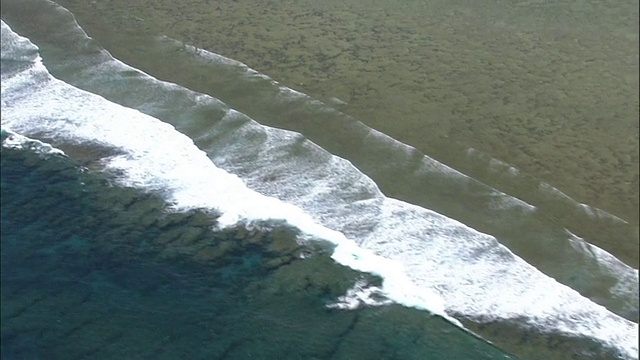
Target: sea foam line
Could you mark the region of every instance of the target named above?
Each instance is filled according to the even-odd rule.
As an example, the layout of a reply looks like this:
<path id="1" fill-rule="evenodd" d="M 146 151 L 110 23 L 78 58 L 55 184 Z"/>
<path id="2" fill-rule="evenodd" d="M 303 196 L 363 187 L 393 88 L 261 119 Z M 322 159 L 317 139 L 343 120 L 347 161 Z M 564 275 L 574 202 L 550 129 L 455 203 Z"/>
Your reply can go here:
<path id="1" fill-rule="evenodd" d="M 61 143 L 94 143 L 118 149 L 120 154 L 106 158 L 102 162 L 106 170 L 120 175 L 118 180 L 120 184 L 163 193 L 173 209 L 180 211 L 193 208 L 209 208 L 220 212 L 219 226 L 233 226 L 246 220 L 284 220 L 310 237 L 329 241 L 337 245 L 332 256 L 341 263 L 357 270 L 373 273 L 384 278 L 383 289 L 392 298 L 397 293 L 420 307 L 447 318 L 453 323 L 460 324 L 444 312 L 443 302 L 438 295 L 423 289 L 410 296 L 404 294 L 407 290 L 416 287 L 408 279 L 402 268 L 402 264 L 374 255 L 358 246 L 339 232 L 327 228 L 318 224 L 311 216 L 295 206 L 261 194 L 247 188 L 241 179 L 215 166 L 207 156 L 194 145 L 191 139 L 175 130 L 172 126 L 142 113 L 110 102 L 99 96 L 80 90 L 48 75 L 45 83 L 35 89 L 3 84 L 3 97 L 4 101 L 2 124 L 24 134 L 43 134 Z M 29 75 L 47 72 L 39 57 L 29 70 Z M 4 22 L 2 32 L 10 31 Z"/>
<path id="2" fill-rule="evenodd" d="M 481 263 L 471 270 L 495 271 L 492 265 L 507 267 L 503 273 L 498 272 L 499 281 L 504 281 L 501 275 L 516 280 L 512 285 L 521 286 L 520 280 L 536 273 L 534 291 L 550 287 L 567 296 L 569 301 L 579 299 L 584 311 L 563 313 L 565 303 L 539 301 L 542 308 L 540 319 L 533 315 L 530 320 L 537 324 L 543 324 L 560 311 L 560 323 L 554 322 L 549 327 L 575 333 L 589 335 L 615 346 L 629 347 L 629 343 L 638 343 L 629 332 L 637 333 L 637 323 L 633 326 L 592 303 L 541 274 L 520 259 L 515 265 L 504 260 L 513 259 L 513 255 L 489 236 L 475 232 L 461 224 L 420 208 L 409 206 L 396 200 L 377 198 L 360 201 L 366 205 L 382 202 L 382 218 L 390 220 L 377 226 L 386 233 L 385 238 L 372 237 L 363 239 L 359 242 L 390 257 L 398 257 L 399 261 L 380 258 L 360 248 L 338 232 L 319 225 L 312 218 L 297 207 L 269 198 L 265 204 L 274 206 L 284 204 L 281 212 L 264 213 L 260 210 L 241 208 L 228 210 L 222 203 L 223 216 L 228 213 L 228 219 L 223 218 L 223 224 L 251 217 L 272 219 L 275 213 L 286 214 L 285 219 L 305 232 L 332 241 L 338 245 L 334 253 L 336 259 L 363 271 L 372 268 L 384 277 L 383 289 L 393 298 L 397 297 L 401 303 L 430 309 L 436 313 L 446 306 L 453 312 L 461 311 L 465 314 L 490 314 L 485 304 L 472 304 L 464 292 L 449 291 L 445 288 L 459 280 L 455 260 L 465 263 L 470 259 L 459 254 L 465 247 L 455 247 L 452 254 L 447 246 L 462 239 L 473 240 L 476 245 L 469 254 L 498 256 L 496 262 Z M 106 167 L 122 170 L 127 176 L 121 181 L 132 181 L 132 185 L 163 191 L 176 208 L 197 207 L 210 203 L 202 200 L 202 186 L 220 185 L 220 189 L 226 189 L 227 173 L 215 171 L 204 175 L 213 177 L 204 183 L 192 182 L 194 171 L 207 163 L 209 167 L 213 166 L 207 156 L 196 148 L 190 139 L 176 132 L 173 127 L 135 111 L 117 106 L 99 97 L 76 89 L 52 79 L 49 83 L 25 97 L 23 93 L 10 94 L 3 87 L 3 97 L 14 95 L 8 110 L 3 107 L 3 122 L 24 130 L 39 132 L 44 124 L 52 134 L 68 141 L 94 141 L 99 138 L 104 143 L 123 150 L 125 154 L 105 159 Z M 432 221 L 427 228 L 419 229 L 414 239 L 424 239 L 423 231 L 446 229 L 446 234 L 434 233 L 431 239 L 435 241 L 418 248 L 397 248 L 401 243 L 389 241 L 388 234 L 400 230 L 409 222 L 418 223 L 425 214 Z M 406 259 L 414 251 L 423 258 L 439 260 L 443 253 L 451 256 L 427 269 L 445 270 L 449 273 L 441 287 L 432 282 L 443 272 L 414 274 L 408 279 L 401 263 L 409 264 L 415 269 L 414 258 Z M 259 203 L 263 198 L 247 194 L 239 177 L 231 181 L 241 185 L 228 187 L 243 192 L 239 197 L 229 196 L 226 201 L 249 199 L 248 204 Z M 597 315 L 596 320 L 606 320 L 603 331 L 595 331 L 589 313 Z M 482 284 L 467 283 L 456 288 L 482 288 Z M 443 305 L 434 288 L 449 297 Z M 515 306 L 512 316 L 522 316 L 523 308 Z M 174 166 L 175 162 L 186 161 L 190 166 Z M 503 303 L 489 303 L 499 311 Z M 581 326 L 575 324 L 576 319 L 586 320 Z M 91 104 L 90 113 L 86 113 L 86 105 Z M 374 269 L 378 262 L 384 266 L 380 269 Z M 508 318 L 509 312 L 502 312 L 501 316 Z M 98 120 L 91 116 L 104 116 Z M 503 289 L 487 289 L 502 292 Z M 635 350 L 632 344 L 629 354 Z M 147 165 L 148 171 L 140 170 Z M 146 134 L 142 139 L 138 134 Z"/>

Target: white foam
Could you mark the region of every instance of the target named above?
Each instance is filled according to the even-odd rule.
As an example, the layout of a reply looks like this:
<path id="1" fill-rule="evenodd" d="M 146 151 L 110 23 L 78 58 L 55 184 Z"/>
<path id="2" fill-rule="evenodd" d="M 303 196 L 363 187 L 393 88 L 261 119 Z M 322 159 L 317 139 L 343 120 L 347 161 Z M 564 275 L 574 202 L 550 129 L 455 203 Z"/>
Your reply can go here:
<path id="1" fill-rule="evenodd" d="M 588 336 L 624 350 L 627 358 L 637 358 L 638 325 L 615 315 L 541 273 L 498 243 L 496 239 L 429 210 L 384 197 L 372 181 L 345 160 L 332 156 L 295 133 L 263 127 L 244 119 L 244 131 L 260 136 L 244 137 L 241 130 L 226 138 L 225 157 L 217 160 L 242 174 L 253 187 L 269 197 L 248 189 L 240 178 L 214 166 L 206 154 L 195 147 L 191 139 L 177 132 L 172 126 L 134 110 L 122 107 L 47 76 L 47 80 L 34 89 L 15 88 L 3 85 L 2 124 L 26 135 L 46 132 L 58 141 L 96 143 L 120 149 L 120 155 L 104 159 L 105 168 L 122 172 L 120 180 L 125 184 L 162 192 L 176 209 L 211 207 L 221 212 L 220 224 L 227 225 L 241 221 L 282 219 L 306 233 L 308 237 L 328 240 L 337 245 L 332 257 L 337 261 L 353 268 L 382 276 L 384 295 L 403 304 L 429 310 L 456 322 L 447 314 L 483 319 L 523 319 L 545 331 L 559 331 L 574 335 Z M 293 157 L 289 146 L 315 156 Z M 240 116 L 231 110 L 223 122 L 232 122 Z M 37 71 L 28 76 L 46 74 L 46 69 L 37 61 Z M 231 146 L 233 135 L 243 140 Z"/>
<path id="2" fill-rule="evenodd" d="M 122 184 L 163 193 L 174 209 L 211 208 L 220 212 L 222 216 L 218 220 L 221 226 L 230 226 L 246 220 L 284 220 L 311 237 L 330 241 L 337 245 L 333 257 L 342 263 L 358 270 L 374 273 L 385 278 L 385 289 L 391 294 L 402 290 L 402 284 L 415 286 L 410 283 L 400 264 L 372 254 L 368 251 L 360 248 L 341 233 L 320 225 L 309 215 L 293 205 L 248 189 L 238 177 L 216 167 L 207 156 L 194 145 L 191 139 L 178 132 L 170 125 L 134 110 L 112 103 L 99 96 L 80 90 L 54 78 L 49 75 L 36 89 L 19 87 L 15 89 L 3 83 L 3 108 L 2 125 L 24 134 L 45 134 L 58 142 L 85 143 L 94 143 L 120 150 L 121 154 L 103 159 L 103 164 L 107 170 L 120 175 L 118 179 Z M 408 299 L 419 298 L 413 301 L 436 314 L 446 317 L 442 300 L 427 290 L 419 290 L 415 296 L 402 295 Z M 27 74 L 16 75 L 21 77 L 36 76 L 40 77 L 47 72 L 39 57 Z"/>
<path id="3" fill-rule="evenodd" d="M 611 277 L 617 280 L 616 285 L 610 289 L 612 293 L 621 297 L 629 297 L 633 295 L 637 296 L 638 290 L 638 284 L 640 280 L 639 271 L 624 263 L 614 256 L 606 251 L 594 245 L 589 243 L 582 238 L 565 229 L 568 235 L 571 246 L 597 262 L 598 266 L 609 273 Z"/>
<path id="4" fill-rule="evenodd" d="M 268 143 L 259 145 L 271 153 L 270 166 L 246 166 L 254 170 L 247 171 L 241 166 L 236 166 L 220 157 L 215 161 L 247 180 L 250 187 L 269 195 L 294 203 L 313 214 L 314 218 L 327 226 L 343 232 L 351 238 L 361 230 L 371 228 L 373 221 L 364 220 L 366 216 L 358 216 L 347 226 L 331 223 L 330 217 L 340 218 L 350 211 L 354 211 L 354 207 L 344 210 L 341 206 L 345 192 L 335 196 L 328 190 L 340 185 L 321 174 L 329 172 L 335 177 L 346 177 L 344 171 L 335 169 L 341 167 L 337 162 L 324 166 L 318 171 L 313 171 L 308 168 L 301 169 L 300 164 L 287 164 L 282 160 L 287 158 L 286 148 L 281 151 L 285 154 L 275 157 L 273 149 L 283 142 L 280 135 L 271 134 Z M 375 130 L 370 130 L 363 140 L 364 147 L 371 153 L 370 158 L 383 159 L 387 161 L 377 161 L 374 172 L 388 164 L 391 169 L 399 162 L 412 161 L 416 159 L 415 149 Z M 521 220 L 528 216 L 535 218 L 539 209 L 523 200 L 494 189 L 482 189 L 488 202 L 485 208 L 501 214 L 507 214 Z M 477 181 L 443 164 L 422 155 L 415 173 L 418 176 L 435 172 L 441 177 L 451 176 L 451 181 L 458 184 L 467 182 L 470 187 L 478 188 Z M 553 202 L 566 202 L 592 216 L 628 225 L 625 221 L 603 211 L 577 202 L 565 194 L 545 183 L 540 183 L 540 193 L 553 193 Z M 466 155 L 487 162 L 488 168 L 495 173 L 509 177 L 516 181 L 527 177 L 516 168 L 471 148 Z M 246 72 L 250 77 L 257 76 L 256 71 L 242 63 L 207 51 L 198 51 L 197 57 L 216 59 L 214 62 L 227 64 Z M 286 99 L 294 100 L 303 99 L 310 104 L 319 102 L 306 95 L 283 86 L 263 75 L 262 78 L 270 81 Z M 618 267 L 619 273 L 615 274 L 610 271 L 606 274 L 595 269 L 587 275 L 602 278 L 610 275 L 620 279 L 619 284 L 629 282 L 621 279 L 630 279 L 637 270 Z M 625 287 L 628 291 L 619 291 L 617 286 L 609 291 L 616 296 L 620 296 L 630 304 L 637 303 L 637 295 L 633 295 L 633 288 Z M 294 176 L 290 176 L 286 182 L 269 180 L 267 186 L 260 185 L 265 179 L 259 175 L 271 171 L 272 179 L 276 180 L 291 169 L 298 169 Z M 351 186 L 350 190 L 357 189 L 360 194 L 367 194 L 372 187 L 360 186 Z M 560 256 L 546 262 L 538 263 L 542 266 L 556 264 L 563 259 Z M 585 291 L 595 299 L 599 299 L 599 295 L 594 295 L 589 289 Z M 559 248 L 565 244 L 561 238 L 555 244 Z M 323 203 L 330 203 L 334 205 L 330 211 Z M 556 230 L 556 236 L 562 238 L 561 228 Z M 237 135 L 237 144 L 243 144 L 242 137 Z M 232 152 L 243 150 L 241 145 Z M 249 132 L 251 124 L 243 128 Z M 307 182 L 313 183 L 314 187 L 308 187 Z M 353 181 L 354 177 L 348 177 L 348 181 Z M 575 258 L 579 255 L 571 254 Z"/>
<path id="5" fill-rule="evenodd" d="M 616 222 L 628 225 L 628 222 L 614 215 L 597 208 L 591 206 L 583 203 L 579 203 L 563 192 L 547 183 L 541 182 L 539 185 L 539 191 L 542 193 L 547 193 L 564 200 L 568 202 L 575 203 L 582 212 L 591 218 L 596 219 L 607 219 Z"/>
<path id="6" fill-rule="evenodd" d="M 621 318 L 540 272 L 515 255 L 491 236 L 480 233 L 458 222 L 426 209 L 384 197 L 370 179 L 360 173 L 347 161 L 328 155 L 320 148 L 296 134 L 263 127 L 239 117 L 227 117 L 222 122 L 237 122 L 232 135 L 211 134 L 220 140 L 212 146 L 225 148 L 225 156 L 215 159 L 219 165 L 239 174 L 252 189 L 300 206 L 326 226 L 339 231 L 356 241 L 358 245 L 402 265 L 411 283 L 403 283 L 404 279 L 385 282 L 383 288 L 391 299 L 410 306 L 429 304 L 428 308 L 441 308 L 451 315 L 468 317 L 483 321 L 526 318 L 529 325 L 545 331 L 557 331 L 596 338 L 612 346 L 622 346 L 629 355 L 637 350 L 637 324 Z M 334 256 L 340 262 L 364 271 L 376 270 L 348 263 L 353 259 L 353 251 L 342 254 L 338 250 Z M 429 289 L 444 300 L 444 304 L 428 302 L 439 297 L 429 294 L 423 300 L 417 289 Z M 304 154 L 303 159 L 290 156 L 293 152 Z M 384 275 L 386 279 L 394 279 L 391 272 Z M 628 268 L 619 268 L 615 271 L 628 272 Z M 517 204 L 529 212 L 532 208 Z M 401 284 L 390 291 L 392 284 Z M 355 199 L 351 194 L 361 194 Z"/>
<path id="7" fill-rule="evenodd" d="M 165 35 L 163 35 L 156 38 L 160 41 L 167 42 L 180 47 L 184 50 L 208 62 L 216 64 L 223 64 L 237 69 L 245 74 L 249 80 L 265 80 L 275 86 L 277 86 L 280 93 L 290 100 L 296 100 L 303 99 L 310 102 L 318 104 L 324 104 L 324 103 L 303 93 L 288 87 L 280 85 L 279 82 L 273 79 L 267 75 L 259 72 L 246 64 L 219 54 L 195 47 L 195 46 L 184 43 Z"/>
<path id="8" fill-rule="evenodd" d="M 383 290 L 375 286 L 371 286 L 362 280 L 358 280 L 351 289 L 349 289 L 345 295 L 340 297 L 334 302 L 326 306 L 329 308 L 343 309 L 350 310 L 357 309 L 363 305 L 368 306 L 378 306 L 387 305 L 393 303 L 384 296 Z"/>
<path id="9" fill-rule="evenodd" d="M 559 189 L 554 187 L 548 183 L 540 181 L 538 185 L 538 199 L 532 198 L 538 201 L 545 195 L 552 195 L 551 201 L 558 203 L 563 202 L 574 207 L 592 219 L 604 219 L 608 221 L 620 224 L 629 225 L 629 222 L 612 214 L 605 211 L 577 201 L 566 194 Z M 487 168 L 491 170 L 494 174 L 498 174 L 502 175 L 507 174 L 515 180 L 523 179 L 527 177 L 514 167 L 477 150 L 473 148 L 467 148 L 467 156 L 476 161 L 487 163 Z"/>
<path id="10" fill-rule="evenodd" d="M 504 210 L 508 209 L 512 211 L 519 211 L 519 212 L 532 214 L 536 211 L 536 207 L 518 198 L 509 195 L 500 191 L 496 191 L 492 194 L 489 206 L 491 209 L 500 210 Z"/>
<path id="11" fill-rule="evenodd" d="M 2 58 L 7 60 L 22 61 L 34 61 L 38 56 L 38 48 L 27 38 L 15 35 L 3 20 L 0 24 L 1 34 L 0 50 L 2 54 Z"/>
<path id="12" fill-rule="evenodd" d="M 517 177 L 521 176 L 521 172 L 516 168 L 504 162 L 494 158 L 491 158 L 487 155 L 473 148 L 467 148 L 467 157 L 486 162 L 488 158 L 488 168 L 492 170 L 495 174 L 506 174 L 512 177 Z"/>
<path id="13" fill-rule="evenodd" d="M 58 155 L 67 156 L 62 150 L 55 148 L 49 144 L 38 140 L 29 138 L 16 133 L 8 129 L 2 129 L 2 131 L 7 133 L 8 136 L 2 141 L 2 147 L 11 149 L 28 150 L 44 156 L 51 155 Z"/>

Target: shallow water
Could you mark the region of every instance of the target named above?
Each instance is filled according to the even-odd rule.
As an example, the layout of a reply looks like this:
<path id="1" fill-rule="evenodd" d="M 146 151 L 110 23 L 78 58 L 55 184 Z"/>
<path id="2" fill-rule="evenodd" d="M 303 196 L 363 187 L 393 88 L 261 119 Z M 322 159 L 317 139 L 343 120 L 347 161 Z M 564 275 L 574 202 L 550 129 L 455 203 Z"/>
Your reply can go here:
<path id="1" fill-rule="evenodd" d="M 568 2 L 428 1 L 312 1 L 258 2 L 249 0 L 214 2 L 205 1 L 171 2 L 119 1 L 87 3 L 67 0 L 60 2 L 75 11 L 80 21 L 114 54 L 167 79 L 174 78 L 175 64 L 167 71 L 143 58 L 138 60 L 127 44 L 136 35 L 165 35 L 243 62 L 277 80 L 321 100 L 335 103 L 347 114 L 462 171 L 491 184 L 501 181 L 468 156 L 468 149 L 476 149 L 553 185 L 577 200 L 602 209 L 638 226 L 638 133 L 638 3 L 616 1 L 606 4 L 596 1 Z M 531 188 L 518 181 L 504 190 L 531 202 Z"/>
<path id="2" fill-rule="evenodd" d="M 297 131 L 334 153 L 350 160 L 374 179 L 387 195 L 422 205 L 423 187 L 413 183 L 399 184 L 394 173 L 377 175 L 381 162 L 391 160 L 361 151 L 359 141 L 343 135 L 356 131 L 342 122 L 334 128 L 328 126 L 326 116 L 314 113 L 313 122 L 297 108 L 276 108 L 278 102 L 266 100 L 263 89 L 238 84 L 238 80 L 180 54 L 169 56 L 148 41 L 161 34 L 243 61 L 288 86 L 310 94 L 359 120 L 478 180 L 549 212 L 549 221 L 558 221 L 572 232 L 615 254 L 633 267 L 638 268 L 638 131 L 633 100 L 637 98 L 636 53 L 629 54 L 628 16 L 616 17 L 620 9 L 609 9 L 616 22 L 607 26 L 602 18 L 589 24 L 605 26 L 610 32 L 602 35 L 593 29 L 577 35 L 562 16 L 542 24 L 524 20 L 522 33 L 513 32 L 511 22 L 485 25 L 474 11 L 458 11 L 463 5 L 438 6 L 417 12 L 409 5 L 395 9 L 378 2 L 368 13 L 355 4 L 303 3 L 258 5 L 247 2 L 211 5 L 205 2 L 149 7 L 134 3 L 98 3 L 85 7 L 82 3 L 62 2 L 72 7 L 92 35 L 117 57 L 159 77 L 217 97 L 265 124 Z M 606 63 L 618 80 L 611 91 L 592 88 L 594 83 L 608 84 L 581 59 L 601 50 L 604 42 L 608 56 L 622 52 Z M 630 226 L 624 230 L 592 221 L 592 216 L 575 215 L 579 202 L 614 213 Z M 593 92 L 610 94 L 611 112 L 617 117 L 604 128 L 596 117 L 608 108 L 600 103 L 598 112 L 589 109 Z M 444 199 L 436 210 L 456 218 L 484 232 L 501 235 L 481 221 L 450 211 L 451 201 Z M 537 105 L 546 87 L 560 87 L 551 91 L 565 93 L 544 109 Z M 311 47 L 312 40 L 278 41 L 291 36 L 313 36 L 318 46 L 297 56 L 295 46 Z M 553 70 L 574 74 L 561 84 L 549 82 Z M 323 66 L 340 68 L 340 73 L 320 81 Z M 572 206 L 547 189 L 555 187 L 571 196 Z M 409 12 L 431 14 L 431 21 L 402 17 Z M 474 91 L 473 86 L 481 86 L 487 78 L 504 85 Z M 558 11 L 535 6 L 526 13 L 533 19 L 544 17 L 535 11 Z M 321 54 L 339 46 L 346 47 L 336 59 Z M 396 48 L 406 43 L 416 49 L 407 55 Z M 593 3 L 582 10 L 587 17 L 599 10 Z M 553 62 L 570 68 L 554 69 L 548 62 L 553 56 L 563 60 Z M 359 94 L 344 96 L 333 87 L 351 89 Z M 438 30 L 432 35 L 423 33 L 424 22 Z M 363 30 L 375 25 L 375 41 Z M 487 60 L 500 68 L 485 73 Z M 335 102 L 332 98 L 346 98 L 346 106 Z M 298 85 L 305 76 L 312 87 Z M 386 88 L 394 84 L 402 84 L 397 92 Z M 509 98 L 506 105 L 495 101 L 502 96 Z M 510 10 L 523 16 L 521 6 Z M 335 23 L 358 29 L 350 32 Z M 259 66 L 263 58 L 273 67 Z M 427 82 L 419 76 L 437 76 Z M 340 17 L 354 17 L 355 24 Z M 271 59 L 275 52 L 285 58 Z M 88 20 L 100 12 L 100 19 Z M 398 30 L 398 22 L 408 29 Z"/>
<path id="3" fill-rule="evenodd" d="M 231 245 L 248 236 L 258 242 L 252 221 L 287 222 L 308 236 L 339 244 L 331 258 L 356 269 L 377 273 L 386 280 L 381 289 L 361 290 L 354 304 L 377 304 L 388 312 L 387 298 L 459 320 L 499 346 L 525 358 L 607 357 L 615 356 L 591 337 L 628 349 L 637 330 L 637 271 L 589 242 L 605 248 L 630 263 L 628 250 L 637 247 L 637 226 L 595 208 L 582 205 L 545 183 L 476 152 L 467 153 L 504 187 L 496 189 L 458 172 L 336 110 L 345 107 L 335 100 L 324 103 L 281 85 L 241 63 L 163 36 L 157 38 L 143 32 L 125 40 L 116 33 L 100 39 L 106 42 L 123 41 L 117 49 L 153 75 L 171 78 L 180 85 L 163 83 L 117 61 L 101 49 L 100 43 L 86 37 L 67 11 L 43 0 L 3 4 L 3 19 L 39 46 L 38 52 L 15 53 L 6 40 L 12 38 L 3 26 L 3 126 L 53 144 L 91 171 L 107 171 L 117 184 L 135 187 L 124 204 L 105 204 L 121 220 L 135 214 L 133 223 L 153 229 L 164 213 L 161 200 L 136 200 L 138 191 L 151 191 L 167 201 L 174 212 L 206 208 L 227 226 L 240 221 L 239 235 L 211 249 L 201 245 L 210 239 L 206 227 L 213 224 L 196 217 L 197 227 L 183 225 L 153 230 L 160 243 L 160 259 L 187 257 L 183 265 L 205 261 L 205 268 L 213 258 L 240 262 L 239 272 L 250 271 L 263 262 L 270 268 L 292 260 L 267 259 L 253 249 Z M 184 136 L 162 122 L 43 77 L 13 77 L 40 52 L 46 69 L 34 67 L 35 75 L 44 70 L 75 86 L 174 125 Z M 316 271 L 335 298 L 355 282 L 352 274 L 350 285 L 328 284 L 332 271 Z M 531 205 L 500 191 L 511 186 L 527 189 Z M 336 356 L 336 344 L 324 340 L 317 350 L 323 356 Z M 140 236 L 140 231 L 127 226 L 115 236 L 125 238 Z M 325 267 L 332 262 L 325 255 L 323 262 L 301 261 L 309 266 Z M 264 354 L 284 351 L 270 339 Z M 312 292 L 313 301 L 326 301 L 326 291 Z M 420 345 L 407 351 L 418 356 L 427 350 Z M 263 126 L 259 123 L 295 130 L 298 134 Z M 403 357 L 395 350 L 383 350 L 390 358 Z M 227 245 L 239 252 L 237 258 L 226 252 Z M 370 331 L 380 325 L 369 323 L 363 328 Z M 34 83 L 33 91 L 20 82 Z M 477 338 L 463 331 L 461 338 Z M 367 251 L 382 257 L 375 261 Z M 221 169 L 240 177 L 235 180 Z M 182 86 L 202 91 L 195 94 Z M 382 192 L 410 203 L 384 196 Z M 479 233 L 464 224 L 488 233 Z"/>

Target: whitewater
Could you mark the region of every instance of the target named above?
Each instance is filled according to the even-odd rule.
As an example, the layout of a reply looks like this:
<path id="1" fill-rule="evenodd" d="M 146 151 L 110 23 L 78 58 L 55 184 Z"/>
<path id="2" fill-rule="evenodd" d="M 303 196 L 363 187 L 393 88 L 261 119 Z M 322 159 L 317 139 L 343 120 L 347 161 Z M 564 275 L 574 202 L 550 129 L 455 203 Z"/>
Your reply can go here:
<path id="1" fill-rule="evenodd" d="M 227 106 L 224 117 L 199 139 L 190 139 L 165 122 L 74 87 L 51 76 L 43 64 L 35 44 L 16 34 L 2 21 L 2 127 L 16 133 L 11 139 L 17 142 L 18 134 L 45 141 L 58 148 L 86 145 L 110 148 L 116 154 L 97 160 L 103 169 L 116 177 L 121 184 L 163 194 L 173 211 L 206 208 L 218 213 L 220 226 L 283 220 L 303 232 L 300 241 L 320 240 L 334 243 L 334 260 L 353 268 L 379 275 L 384 279 L 382 291 L 388 298 L 405 305 L 425 309 L 458 323 L 456 318 L 468 318 L 479 322 L 512 319 L 542 330 L 592 338 L 619 349 L 624 358 L 638 358 L 638 325 L 611 312 L 538 271 L 492 237 L 430 210 L 384 196 L 373 181 L 347 161 L 329 153 L 297 133 L 263 126 Z M 210 143 L 217 151 L 207 153 L 195 146 L 194 141 Z M 221 105 L 219 101 L 201 94 L 196 98 L 203 103 Z M 166 84 L 169 89 L 178 85 Z"/>

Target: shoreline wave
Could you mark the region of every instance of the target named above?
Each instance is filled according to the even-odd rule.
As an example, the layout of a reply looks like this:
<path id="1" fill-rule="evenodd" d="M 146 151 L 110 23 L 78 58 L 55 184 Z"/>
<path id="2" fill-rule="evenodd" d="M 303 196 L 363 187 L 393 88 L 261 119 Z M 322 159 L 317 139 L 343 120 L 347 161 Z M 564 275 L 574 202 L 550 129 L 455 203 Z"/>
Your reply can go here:
<path id="1" fill-rule="evenodd" d="M 507 261 L 507 267 L 496 272 L 495 268 L 483 269 L 518 279 L 520 269 L 532 281 L 531 272 L 544 289 L 553 288 L 569 298 L 562 305 L 580 305 L 558 323 L 550 325 L 557 330 L 589 334 L 612 345 L 623 344 L 629 353 L 633 354 L 633 335 L 603 333 L 600 324 L 610 322 L 611 328 L 624 328 L 623 334 L 637 333 L 637 326 L 612 314 L 573 291 L 555 282 L 518 258 L 494 238 L 476 231 L 432 211 L 384 197 L 371 180 L 362 174 L 350 163 L 326 152 L 318 146 L 291 132 L 263 127 L 230 109 L 222 119 L 235 129 L 232 136 L 240 136 L 243 125 L 254 137 L 244 135 L 246 153 L 227 149 L 226 158 L 219 154 L 216 158 L 219 163 L 233 163 L 241 172 L 241 164 L 249 159 L 252 167 L 244 168 L 260 176 L 260 181 L 245 177 L 244 181 L 251 182 L 272 196 L 285 196 L 292 188 L 282 187 L 300 174 L 295 173 L 268 181 L 263 178 L 275 160 L 268 151 L 256 152 L 259 146 L 251 146 L 251 140 L 265 141 L 270 152 L 278 149 L 268 144 L 278 143 L 285 155 L 296 154 L 290 149 L 315 155 L 302 160 L 315 159 L 307 164 L 286 165 L 286 157 L 277 158 L 283 166 L 278 172 L 282 175 L 284 167 L 293 168 L 299 172 L 307 166 L 317 166 L 316 159 L 327 161 L 334 171 L 337 162 L 339 178 L 351 171 L 361 182 L 360 200 L 347 199 L 343 204 L 349 211 L 368 209 L 385 220 L 397 218 L 387 224 L 375 223 L 368 237 L 362 235 L 358 242 L 386 257 L 396 257 L 396 261 L 384 260 L 360 249 L 340 232 L 328 229 L 287 201 L 295 203 L 296 199 L 277 200 L 247 189 L 240 178 L 216 167 L 205 153 L 194 145 L 193 140 L 177 132 L 174 127 L 134 110 L 123 108 L 95 95 L 81 91 L 48 75 L 46 83 L 25 97 L 13 82 L 6 86 L 3 80 L 3 125 L 20 132 L 39 135 L 43 131 L 62 142 L 89 141 L 111 146 L 126 153 L 106 158 L 103 166 L 116 170 L 123 183 L 162 192 L 176 208 L 212 207 L 221 211 L 225 224 L 248 218 L 272 218 L 272 210 L 256 209 L 256 204 L 264 202 L 264 207 L 281 208 L 275 213 L 287 213 L 286 219 L 303 231 L 338 244 L 334 256 L 352 268 L 369 272 L 379 271 L 388 282 L 383 287 L 392 297 L 402 297 L 409 287 L 416 291 L 403 299 L 412 306 L 422 306 L 449 319 L 448 313 L 461 309 L 466 315 L 474 315 L 473 305 L 464 302 L 483 294 L 462 293 L 452 297 L 452 292 L 447 292 L 444 303 L 439 300 L 445 290 L 425 275 L 448 268 L 445 278 L 453 284 L 460 275 L 458 267 L 473 259 L 501 266 Z M 431 244 L 412 241 L 409 249 L 393 247 L 407 244 L 390 241 L 389 233 L 400 230 L 399 236 L 406 239 L 407 233 L 402 233 L 409 218 L 415 224 L 426 218 L 431 222 L 417 230 L 412 239 L 424 239 L 424 232 L 435 232 L 440 248 L 429 248 Z M 309 196 L 306 209 L 318 204 L 313 198 L 336 192 L 336 199 L 344 199 L 343 193 L 351 196 L 351 188 L 322 186 L 296 188 Z M 417 266 L 423 270 L 416 276 L 414 263 L 408 274 L 413 281 L 405 280 L 402 263 L 408 263 L 402 255 L 417 252 L 420 259 L 438 259 L 428 270 L 422 260 Z M 213 183 L 218 186 L 218 192 L 233 189 L 234 194 L 213 205 L 202 196 Z M 324 223 L 343 220 L 329 209 L 311 209 Z M 209 138 L 218 141 L 231 141 L 228 133 L 207 132 Z M 584 308 L 598 315 L 598 326 L 592 326 Z M 479 313 L 486 314 L 486 309 L 504 308 L 504 304 L 488 303 Z M 470 242 L 476 246 L 449 248 L 462 239 Z M 486 279 L 482 279 L 480 284 L 466 283 L 463 288 L 474 286 L 485 289 Z M 47 71 L 41 63 L 34 65 L 36 74 Z M 573 325 L 576 316 L 587 324 Z M 330 225 L 340 228 L 349 226 L 338 222 Z M 521 317 L 523 309 L 515 309 L 512 313 Z M 505 282 L 501 276 L 488 284 Z M 385 238 L 380 238 L 376 228 L 385 232 Z M 3 22 L 3 38 L 9 29 Z M 439 258 L 443 253 L 451 255 L 443 261 Z M 226 207 L 230 203 L 242 205 L 237 208 Z M 90 113 L 86 111 L 87 103 L 94 107 Z M 415 285 L 416 279 L 420 280 L 420 289 Z M 294 163 L 300 159 L 288 156 Z M 137 134 L 145 134 L 151 138 L 143 138 Z M 446 229 L 442 235 L 436 232 L 441 229 Z M 306 180 L 318 179 L 316 174 Z M 541 314 L 546 315 L 548 309 L 543 309 Z M 471 274 L 479 269 L 471 267 Z M 524 285 L 516 280 L 517 287 Z"/>

